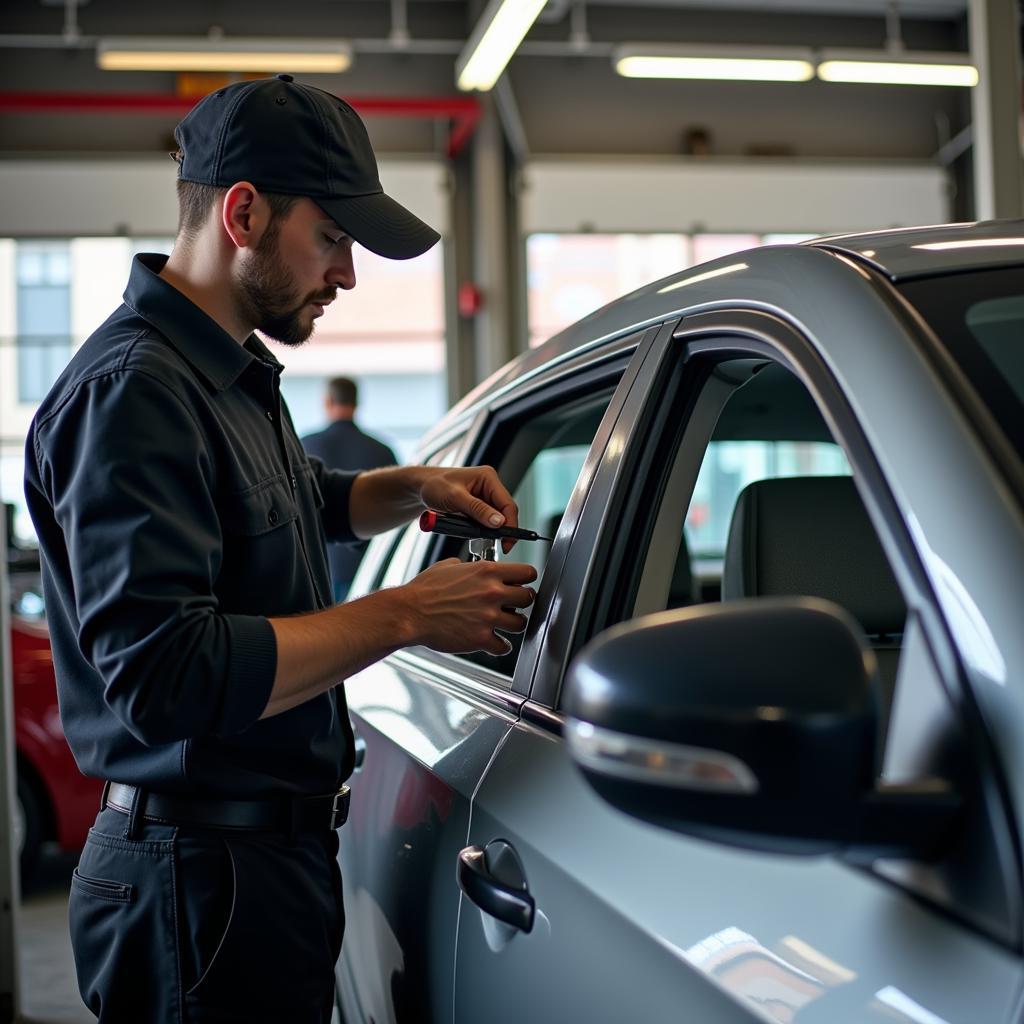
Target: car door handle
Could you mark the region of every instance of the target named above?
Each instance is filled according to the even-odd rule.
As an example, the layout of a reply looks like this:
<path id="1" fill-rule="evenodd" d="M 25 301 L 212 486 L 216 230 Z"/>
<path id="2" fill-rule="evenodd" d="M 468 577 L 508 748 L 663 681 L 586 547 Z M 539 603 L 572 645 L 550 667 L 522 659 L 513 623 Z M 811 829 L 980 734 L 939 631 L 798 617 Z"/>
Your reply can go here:
<path id="1" fill-rule="evenodd" d="M 354 771 L 359 771 L 363 768 L 366 756 L 367 744 L 365 739 L 361 736 L 355 734 L 354 739 Z"/>
<path id="2" fill-rule="evenodd" d="M 462 849 L 458 856 L 457 879 L 461 889 L 471 901 L 485 913 L 525 933 L 529 933 L 533 927 L 535 908 L 535 901 L 526 889 L 517 889 L 496 879 L 487 866 L 484 847 L 473 845 Z"/>

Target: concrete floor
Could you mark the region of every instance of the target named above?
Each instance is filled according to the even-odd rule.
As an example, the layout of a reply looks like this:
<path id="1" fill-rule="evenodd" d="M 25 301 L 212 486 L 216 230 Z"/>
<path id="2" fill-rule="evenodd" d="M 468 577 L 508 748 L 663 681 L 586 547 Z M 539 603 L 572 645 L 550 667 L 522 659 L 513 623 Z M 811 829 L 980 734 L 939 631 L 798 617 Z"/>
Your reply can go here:
<path id="1" fill-rule="evenodd" d="M 19 943 L 22 1015 L 19 1019 L 24 1024 L 90 1024 L 96 1020 L 85 1007 L 78 993 L 68 931 L 67 914 L 71 873 L 78 859 L 77 855 L 50 854 L 45 856 L 33 876 L 24 886 L 19 923 Z"/>

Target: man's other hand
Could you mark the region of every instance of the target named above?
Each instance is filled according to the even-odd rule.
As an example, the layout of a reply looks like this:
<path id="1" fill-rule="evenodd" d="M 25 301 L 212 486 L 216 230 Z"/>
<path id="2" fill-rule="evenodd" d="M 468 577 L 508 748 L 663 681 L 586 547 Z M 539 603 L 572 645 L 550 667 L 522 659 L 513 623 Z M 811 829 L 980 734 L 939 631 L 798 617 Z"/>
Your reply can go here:
<path id="1" fill-rule="evenodd" d="M 511 633 L 523 632 L 527 619 L 514 609 L 528 608 L 535 599 L 535 592 L 526 585 L 537 579 L 537 571 L 529 564 L 480 561 L 468 563 L 452 558 L 434 564 L 401 588 L 409 603 L 410 618 L 413 623 L 413 642 L 442 652 L 461 653 L 480 650 L 499 657 L 509 651 L 508 641 L 495 633 L 496 628 Z"/>

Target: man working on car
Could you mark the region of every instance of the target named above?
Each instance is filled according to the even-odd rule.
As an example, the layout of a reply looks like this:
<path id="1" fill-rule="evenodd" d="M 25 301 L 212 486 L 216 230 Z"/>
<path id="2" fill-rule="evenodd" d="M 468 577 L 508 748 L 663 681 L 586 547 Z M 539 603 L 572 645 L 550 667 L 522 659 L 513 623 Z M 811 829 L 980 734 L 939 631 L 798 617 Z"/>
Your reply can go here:
<path id="1" fill-rule="evenodd" d="M 354 288 L 352 240 L 388 258 L 411 258 L 435 244 L 438 235 L 382 192 L 365 127 L 345 102 L 283 76 L 226 87 L 202 100 L 178 127 L 180 229 L 171 257 L 136 256 L 122 305 L 78 351 L 37 412 L 27 441 L 26 492 L 43 553 L 45 590 L 64 729 L 82 771 L 108 781 L 102 808 L 74 876 L 69 913 L 80 991 L 101 1022 L 327 1022 L 344 923 L 335 829 L 346 813 L 341 784 L 353 767 L 353 743 L 341 681 L 402 646 L 421 644 L 448 651 L 508 649 L 494 629 L 521 631 L 535 571 L 513 563 L 437 563 L 408 584 L 332 608 L 325 541 L 364 538 L 409 520 L 426 506 L 463 512 L 482 522 L 517 524 L 515 503 L 492 470 L 407 467 L 346 475 L 305 457 L 279 393 L 280 366 L 253 330 L 292 346 L 302 343 L 337 290 Z"/>

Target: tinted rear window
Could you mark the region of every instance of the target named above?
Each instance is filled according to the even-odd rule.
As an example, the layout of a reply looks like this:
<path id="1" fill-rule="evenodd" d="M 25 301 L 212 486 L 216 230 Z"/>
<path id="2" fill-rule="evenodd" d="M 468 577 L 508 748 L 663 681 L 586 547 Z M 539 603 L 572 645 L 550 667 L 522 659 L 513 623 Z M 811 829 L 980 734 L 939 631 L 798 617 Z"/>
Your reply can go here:
<path id="1" fill-rule="evenodd" d="M 900 286 L 902 292 L 919 310 L 959 365 L 1019 453 L 1024 457 L 1024 267 L 966 273 L 906 282 Z"/>

